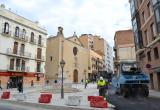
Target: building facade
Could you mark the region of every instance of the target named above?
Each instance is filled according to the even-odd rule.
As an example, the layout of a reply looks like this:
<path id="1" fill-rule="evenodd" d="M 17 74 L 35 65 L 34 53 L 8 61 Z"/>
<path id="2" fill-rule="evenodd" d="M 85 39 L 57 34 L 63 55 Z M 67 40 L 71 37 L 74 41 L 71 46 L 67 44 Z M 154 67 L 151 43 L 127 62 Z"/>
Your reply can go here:
<path id="1" fill-rule="evenodd" d="M 7 84 L 7 82 L 10 82 L 10 86 L 14 88 L 15 87 L 17 87 L 17 83 L 22 79 L 24 87 L 31 86 L 31 84 L 32 80 L 35 86 L 42 85 L 44 82 L 44 76 L 45 71 L 44 67 L 45 65 L 46 41 L 47 31 L 44 29 L 38 26 L 38 24 L 18 15 L 6 9 L 4 5 L 1 5 L 0 10 L 0 77 L 1 83 L 3 88 L 6 88 Z"/>
<path id="2" fill-rule="evenodd" d="M 106 40 L 105 40 L 99 36 L 95 36 L 97 35 L 93 36 L 92 34 L 82 34 L 79 38 L 82 43 L 86 49 L 87 48 L 90 49 L 94 51 L 100 55 L 102 56 L 102 60 L 103 60 L 105 65 L 103 66 L 102 70 L 104 70 L 108 72 L 113 72 L 113 56 L 112 47 L 110 46 L 109 45 Z"/>
<path id="3" fill-rule="evenodd" d="M 120 30 L 119 32 L 118 30 L 115 34 L 114 38 L 115 46 L 114 45 L 115 57 L 114 61 L 115 67 L 114 65 L 115 69 L 114 70 L 116 74 L 118 71 L 118 65 L 120 61 L 130 60 L 131 61 L 136 61 L 135 47 L 134 40 L 134 36 L 132 30 Z"/>
<path id="4" fill-rule="evenodd" d="M 89 79 L 94 80 L 92 81 L 96 81 L 96 80 L 98 76 L 98 72 L 102 70 L 103 70 L 103 64 L 104 66 L 103 57 L 102 56 L 98 54 L 94 51 L 90 49 L 88 49 L 89 53 L 88 61 L 89 59 L 88 66 L 88 75 Z"/>
<path id="5" fill-rule="evenodd" d="M 132 25 L 134 33 L 136 47 L 136 51 L 137 61 L 139 61 L 142 71 L 149 74 L 151 82 L 150 88 L 151 86 L 151 89 L 160 90 L 160 34 L 159 36 L 160 30 L 160 1 L 158 0 L 130 0 L 131 15 L 132 21 Z"/>
<path id="6" fill-rule="evenodd" d="M 63 29 L 64 28 L 60 27 L 58 28 L 58 32 L 56 36 L 51 36 L 50 39 L 49 37 L 47 42 L 46 59 L 46 79 L 52 81 L 59 80 L 57 81 L 61 80 L 62 75 L 61 77 L 62 72 L 60 64 L 60 61 L 63 59 L 65 61 L 64 72 L 64 82 L 69 83 L 76 83 L 81 82 L 82 79 L 88 78 L 88 61 L 89 63 L 88 57 L 89 53 L 88 49 L 84 48 L 82 44 L 78 38 L 75 34 L 72 36 L 68 38 L 65 38 L 63 34 Z"/>

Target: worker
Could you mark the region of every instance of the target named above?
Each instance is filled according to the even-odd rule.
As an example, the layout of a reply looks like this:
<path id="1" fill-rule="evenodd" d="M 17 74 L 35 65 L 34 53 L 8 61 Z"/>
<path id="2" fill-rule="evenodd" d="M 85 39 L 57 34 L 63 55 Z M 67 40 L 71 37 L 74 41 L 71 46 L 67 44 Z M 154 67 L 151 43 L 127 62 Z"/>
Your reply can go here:
<path id="1" fill-rule="evenodd" d="M 99 91 L 99 96 L 104 96 L 105 98 L 106 90 L 106 81 L 102 78 L 104 77 L 100 77 L 100 79 L 97 83 L 97 84 Z"/>
<path id="2" fill-rule="evenodd" d="M 88 80 L 87 78 L 85 81 L 85 88 L 86 88 L 89 81 Z"/>

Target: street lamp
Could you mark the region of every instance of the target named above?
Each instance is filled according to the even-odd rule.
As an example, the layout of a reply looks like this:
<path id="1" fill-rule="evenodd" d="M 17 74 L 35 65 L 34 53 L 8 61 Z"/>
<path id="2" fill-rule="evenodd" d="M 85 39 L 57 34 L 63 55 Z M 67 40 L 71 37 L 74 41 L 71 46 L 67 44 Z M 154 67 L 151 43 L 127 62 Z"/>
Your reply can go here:
<path id="1" fill-rule="evenodd" d="M 86 79 L 86 70 L 84 70 L 84 71 L 85 80 L 84 78 L 85 85 L 85 89 L 87 85 L 86 84 L 87 84 Z"/>
<path id="2" fill-rule="evenodd" d="M 61 99 L 65 98 L 64 97 L 64 93 L 63 84 L 63 70 L 65 65 L 65 61 L 62 59 L 60 62 L 61 67 L 62 71 L 62 78 L 61 91 Z"/>

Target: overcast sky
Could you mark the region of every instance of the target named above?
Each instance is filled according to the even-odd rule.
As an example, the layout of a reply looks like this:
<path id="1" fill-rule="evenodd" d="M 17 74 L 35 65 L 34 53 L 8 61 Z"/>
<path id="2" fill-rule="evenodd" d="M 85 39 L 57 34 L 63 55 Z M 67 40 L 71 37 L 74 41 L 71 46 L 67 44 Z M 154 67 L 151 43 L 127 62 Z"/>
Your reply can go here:
<path id="1" fill-rule="evenodd" d="M 78 36 L 82 34 L 88 34 L 99 35 L 101 36 L 108 41 L 111 46 L 113 46 L 114 38 L 115 31 L 120 30 L 128 29 L 131 28 L 130 11 L 128 0 L 0 0 L 0 3 L 4 3 L 6 7 L 7 8 L 11 8 L 12 11 L 16 13 L 33 21 L 39 21 L 41 25 L 47 29 L 48 33 L 48 35 L 56 35 L 58 26 L 62 26 L 64 29 L 64 33 L 65 37 L 67 37 L 71 36 L 75 31 Z"/>

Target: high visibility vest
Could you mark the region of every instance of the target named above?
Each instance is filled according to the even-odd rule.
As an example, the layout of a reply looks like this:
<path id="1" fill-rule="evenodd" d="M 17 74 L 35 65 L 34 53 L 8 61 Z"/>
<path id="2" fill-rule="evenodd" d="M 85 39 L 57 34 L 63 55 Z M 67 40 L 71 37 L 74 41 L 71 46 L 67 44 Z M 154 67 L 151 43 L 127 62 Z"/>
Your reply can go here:
<path id="1" fill-rule="evenodd" d="M 98 86 L 105 86 L 106 84 L 105 80 L 99 80 L 98 82 Z"/>

